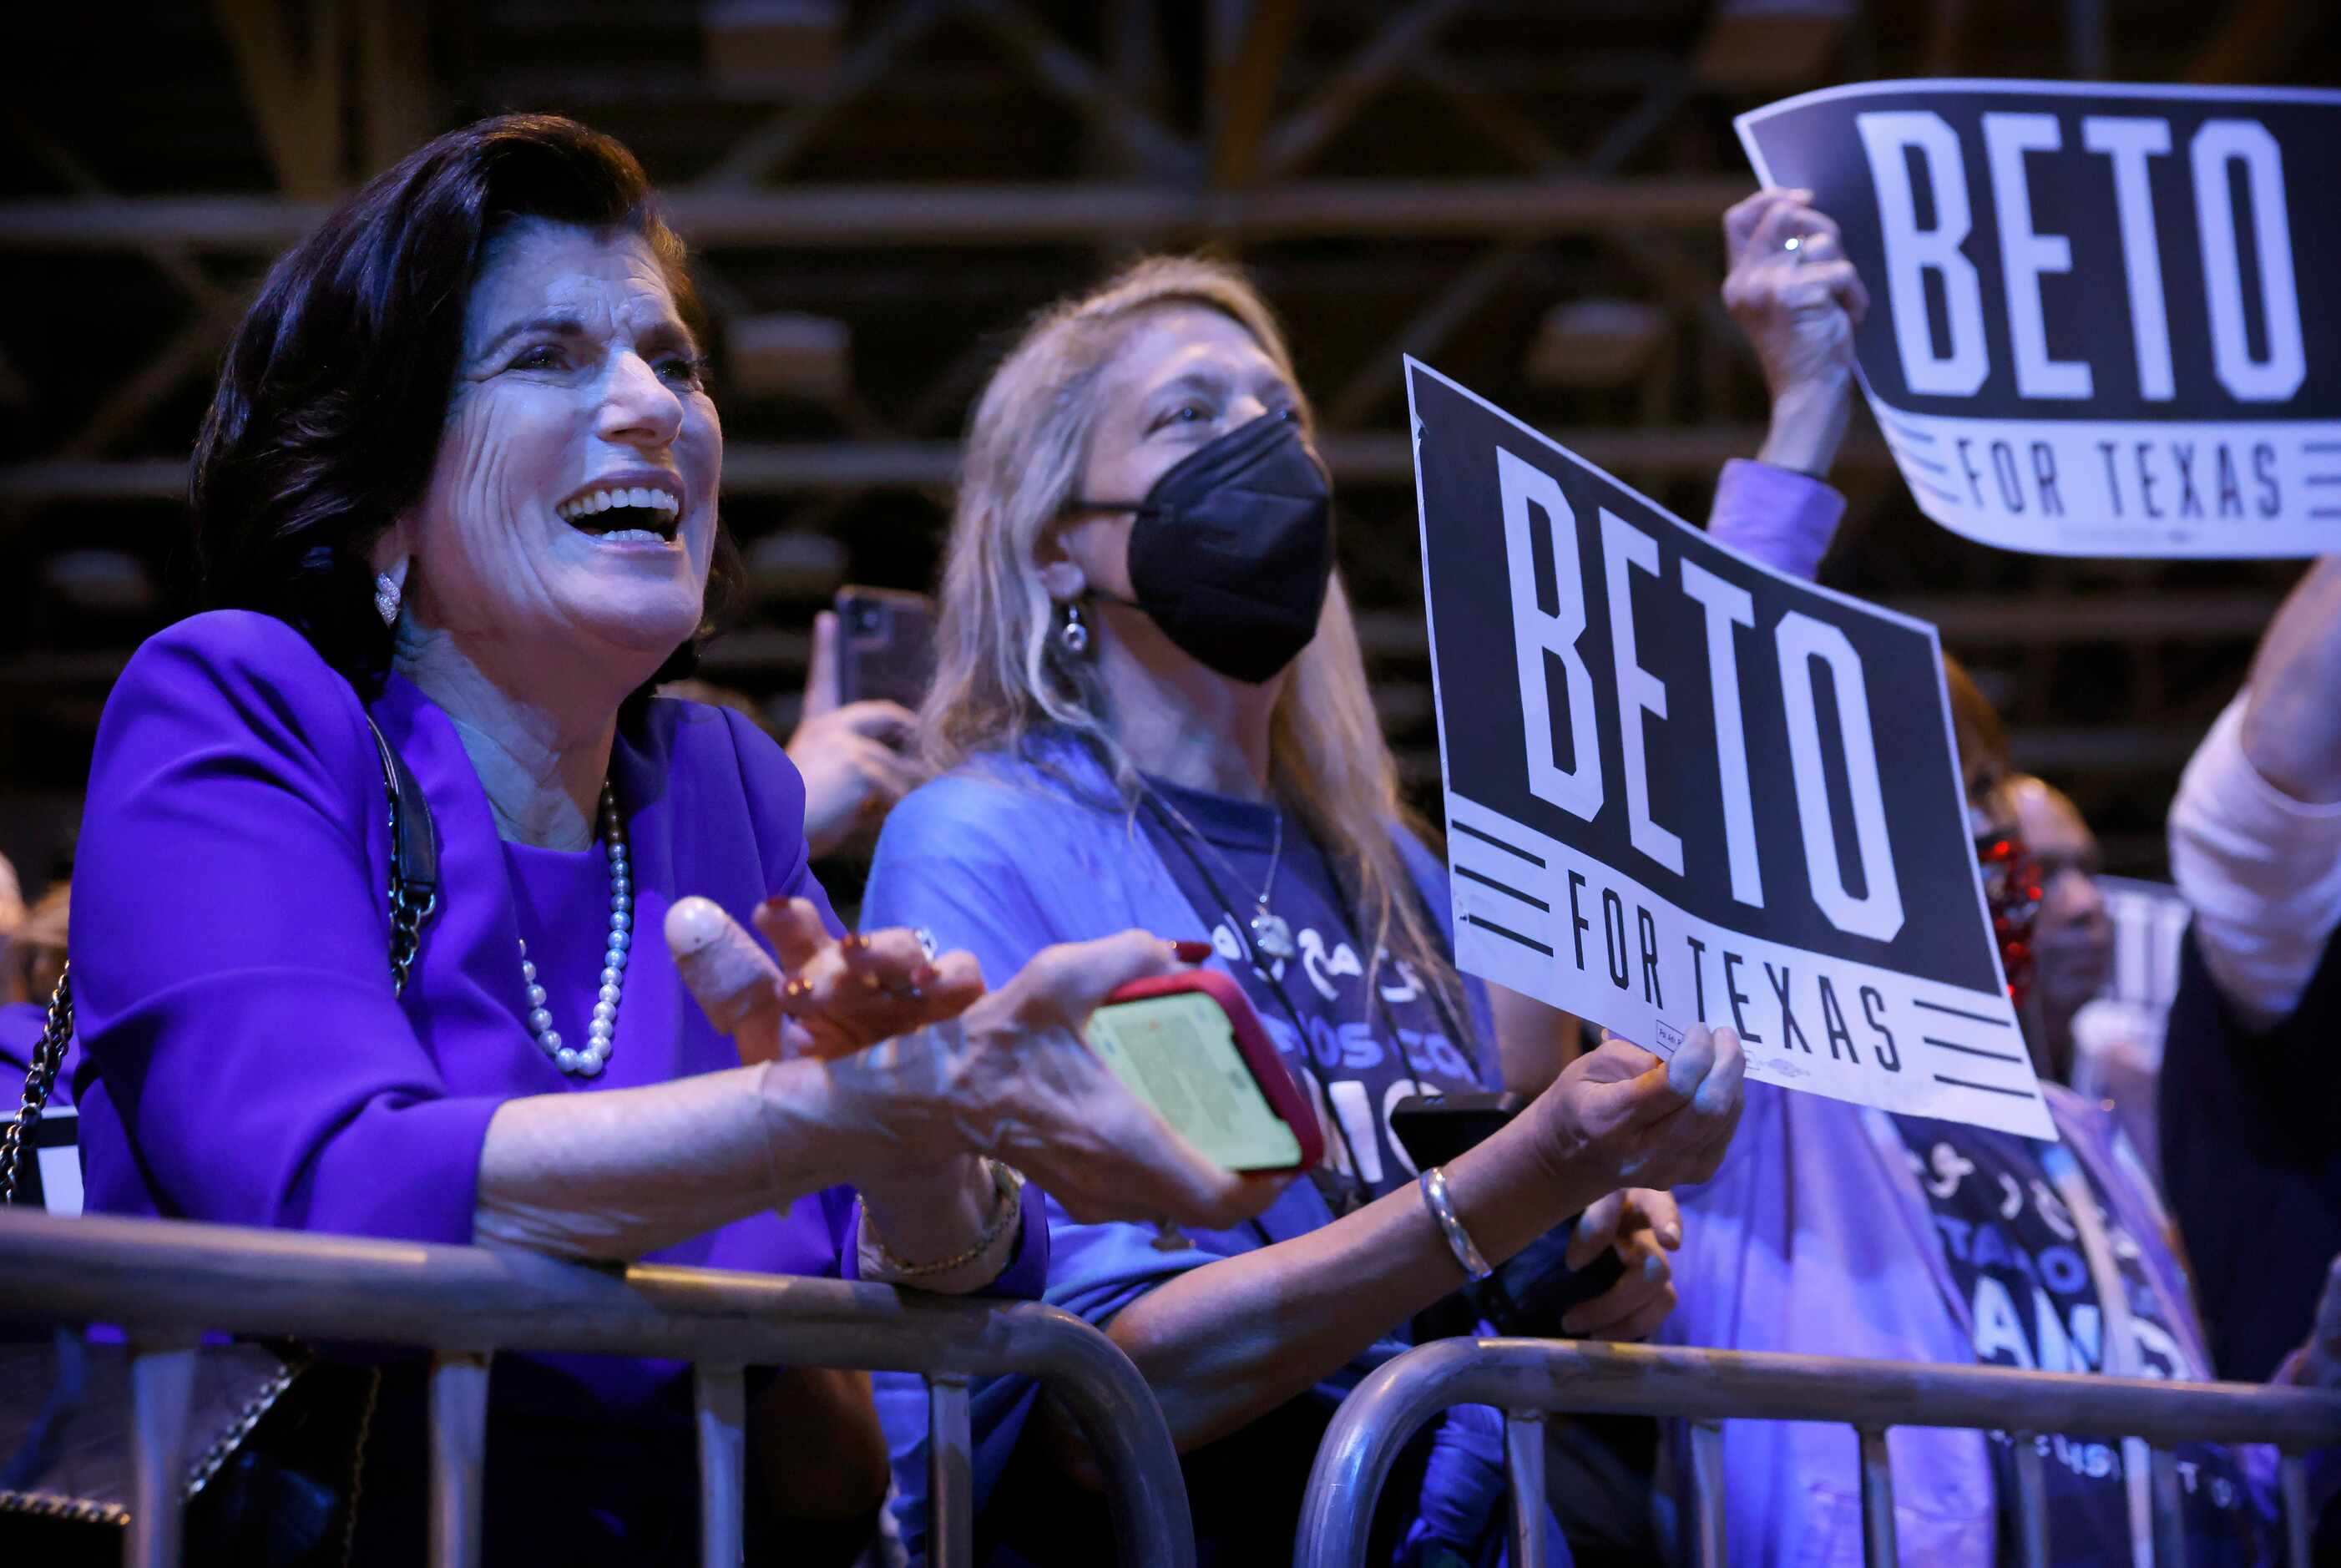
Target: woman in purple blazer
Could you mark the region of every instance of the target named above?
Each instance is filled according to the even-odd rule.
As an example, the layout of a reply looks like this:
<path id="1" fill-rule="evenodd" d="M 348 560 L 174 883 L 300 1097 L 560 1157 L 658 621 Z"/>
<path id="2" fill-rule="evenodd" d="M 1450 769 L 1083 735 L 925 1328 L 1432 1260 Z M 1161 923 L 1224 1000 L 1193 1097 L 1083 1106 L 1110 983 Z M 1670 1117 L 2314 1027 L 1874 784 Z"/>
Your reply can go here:
<path id="1" fill-rule="evenodd" d="M 209 611 L 158 634 L 134 656 L 108 701 L 94 762 L 70 937 L 84 1060 L 75 1076 L 91 1209 L 346 1233 L 1037 1295 L 1046 1269 L 1047 1226 L 999 1153 L 1053 1190 L 1090 1193 L 1101 1213 L 1227 1225 L 1274 1195 L 1205 1164 L 1085 1051 L 1078 1026 L 1112 986 L 1179 964 L 1169 944 L 1140 934 L 1051 952 L 990 996 L 965 954 L 930 960 L 909 931 L 846 939 L 806 864 L 802 784 L 779 747 L 731 713 L 652 697 L 657 682 L 685 673 L 729 564 L 717 521 L 721 427 L 704 386 L 682 245 L 656 216 L 640 166 L 618 144 L 564 119 L 507 115 L 441 136 L 374 181 L 275 265 L 232 346 L 196 454 L 193 501 Z M 686 1370 L 672 1363 L 503 1357 L 492 1404 L 487 1559 L 643 1563 L 692 1558 L 696 1533 Z M 884 1488 L 884 1455 L 863 1375 L 801 1372 L 772 1379 L 751 1417 L 767 1505 L 797 1558 L 834 1522 L 869 1519 Z M 370 724 L 418 780 L 439 838 L 439 901 L 402 989 L 393 986 L 385 765 Z M 386 1398 L 365 1443 L 358 1556 L 393 1559 L 421 1526 L 419 1417 Z M 634 938 L 662 924 L 676 959 Z"/>

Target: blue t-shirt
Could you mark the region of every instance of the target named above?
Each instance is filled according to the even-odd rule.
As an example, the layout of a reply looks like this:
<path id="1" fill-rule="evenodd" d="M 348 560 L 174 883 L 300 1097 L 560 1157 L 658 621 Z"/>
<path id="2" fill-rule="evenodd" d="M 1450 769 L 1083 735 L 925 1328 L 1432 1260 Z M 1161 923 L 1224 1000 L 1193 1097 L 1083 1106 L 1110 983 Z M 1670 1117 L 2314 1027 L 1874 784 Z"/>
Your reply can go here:
<path id="1" fill-rule="evenodd" d="M 1983 1364 L 2049 1372 L 2097 1373 L 2104 1365 L 2101 1303 L 2072 1214 L 2030 1148 L 2011 1134 L 1924 1118 L 1895 1118 L 1929 1203 L 1955 1285 L 1970 1308 L 1976 1360 Z M 2127 1568 L 2133 1562 L 2122 1443 L 2118 1438 L 2039 1434 L 2052 1553 L 2061 1568 Z M 2260 1517 L 2232 1454 L 2216 1445 L 2186 1443 L 2176 1449 L 2191 1564 L 2243 1564 L 2265 1561 L 2273 1543 L 2259 1542 Z M 2171 1380 L 2188 1376 L 2186 1356 L 2143 1266 L 2139 1243 L 2119 1223 L 2107 1195 L 2090 1175 L 2091 1188 L 2127 1291 L 2138 1374 Z M 2016 1494 L 2010 1433 L 1987 1433 L 2003 1498 Z"/>
<path id="2" fill-rule="evenodd" d="M 1323 1113 L 1330 1110 L 1327 1156 L 1316 1177 L 1337 1217 L 1415 1178 L 1415 1168 L 1390 1130 L 1388 1116 L 1395 1104 L 1413 1094 L 1478 1093 L 1484 1087 L 1461 1019 L 1408 964 L 1373 949 L 1323 853 L 1297 815 L 1276 805 L 1243 801 L 1151 779 L 1138 817 L 1163 862 L 1210 932 L 1215 948 L 1241 983 L 1280 1054 Z M 1268 907 L 1289 924 L 1296 954 L 1287 961 L 1259 953 L 1250 924 L 1275 860 Z M 1282 817 L 1280 854 L 1276 854 L 1280 812 Z"/>

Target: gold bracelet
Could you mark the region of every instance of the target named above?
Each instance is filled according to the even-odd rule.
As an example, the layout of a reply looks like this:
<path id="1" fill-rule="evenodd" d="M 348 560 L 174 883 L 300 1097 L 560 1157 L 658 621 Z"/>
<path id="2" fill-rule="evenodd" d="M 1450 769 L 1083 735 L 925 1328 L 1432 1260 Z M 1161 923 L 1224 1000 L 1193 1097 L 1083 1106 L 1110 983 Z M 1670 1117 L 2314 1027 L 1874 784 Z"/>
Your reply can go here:
<path id="1" fill-rule="evenodd" d="M 1024 1178 L 1013 1168 L 986 1156 L 985 1161 L 991 1173 L 996 1197 L 994 1215 L 976 1241 L 960 1253 L 938 1261 L 920 1263 L 904 1259 L 889 1246 L 875 1225 L 874 1218 L 865 1205 L 862 1216 L 862 1231 L 892 1280 L 902 1281 L 946 1273 L 972 1263 L 989 1252 L 1021 1214 L 1021 1193 Z"/>

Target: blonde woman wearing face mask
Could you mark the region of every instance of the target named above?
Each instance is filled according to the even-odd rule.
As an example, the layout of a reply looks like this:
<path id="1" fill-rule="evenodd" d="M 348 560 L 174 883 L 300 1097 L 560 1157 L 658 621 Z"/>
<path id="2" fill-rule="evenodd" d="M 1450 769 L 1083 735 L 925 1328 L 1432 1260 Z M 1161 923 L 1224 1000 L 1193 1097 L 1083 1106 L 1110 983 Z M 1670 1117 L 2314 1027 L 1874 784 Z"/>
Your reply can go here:
<path id="1" fill-rule="evenodd" d="M 1666 1254 L 1680 1239 L 1669 1186 L 1711 1174 L 1737 1123 L 1743 1064 L 1736 1038 L 1700 1029 L 1670 1064 L 1619 1041 L 1559 1068 L 1554 1014 L 1515 996 L 1500 1009 L 1450 964 L 1444 873 L 1399 796 L 1334 559 L 1330 488 L 1280 331 L 1240 273 L 1208 261 L 1154 259 L 1042 315 L 1006 357 L 975 409 L 941 593 L 939 675 L 921 715 L 921 746 L 940 775 L 900 804 L 882 834 L 865 906 L 872 922 L 921 925 L 1005 974 L 1044 944 L 1133 924 L 1209 936 L 1327 1121 L 1328 1161 L 1255 1223 L 1213 1233 L 1163 1234 L 1051 1204 L 1051 1299 L 1102 1324 L 1151 1380 L 1181 1449 L 1206 1561 L 1289 1561 L 1299 1495 L 1324 1421 L 1350 1379 L 1473 1275 L 1524 1252 L 1576 1268 L 1615 1248 L 1624 1277 L 1543 1332 L 1640 1338 L 1673 1306 Z M 1718 527 L 1825 538 L 1841 502 L 1795 469 L 1824 468 L 1844 424 L 1845 377 L 1806 377 L 1816 325 L 1843 333 L 1860 285 L 1819 265 L 1800 280 L 1734 278 L 1726 294 L 1754 326 L 1777 398 L 1772 464 L 1734 464 L 1718 504 Z M 1083 1466 L 1078 1442 L 1017 1383 L 980 1390 L 979 1500 L 999 1485 L 979 1534 L 1031 1562 L 1092 1553 L 1100 1515 L 1061 1483 Z M 1442 1431 L 1408 1551 L 1476 1553 L 1501 1527 L 1499 1439 L 1485 1412 L 1462 1412 Z M 1510 1125 L 1439 1171 L 1417 1174 L 1385 1120 L 1400 1097 L 1510 1087 L 1535 1095 Z M 907 1383 L 882 1390 L 912 1550 L 923 1543 L 921 1395 Z M 1767 193 L 1727 221 L 1735 253 L 1829 228 L 1792 193 Z"/>

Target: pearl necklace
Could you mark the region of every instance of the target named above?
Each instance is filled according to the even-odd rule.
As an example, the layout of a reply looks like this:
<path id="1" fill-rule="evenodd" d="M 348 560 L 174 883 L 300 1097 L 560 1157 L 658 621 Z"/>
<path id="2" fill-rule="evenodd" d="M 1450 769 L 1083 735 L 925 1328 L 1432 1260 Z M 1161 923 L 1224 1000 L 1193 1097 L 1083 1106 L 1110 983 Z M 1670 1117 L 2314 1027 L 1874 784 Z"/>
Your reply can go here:
<path id="1" fill-rule="evenodd" d="M 605 781 L 601 795 L 601 822 L 611 873 L 611 898 L 607 944 L 597 997 L 583 1049 L 565 1045 L 546 1006 L 547 992 L 538 982 L 536 966 L 528 959 L 525 940 L 520 941 L 521 971 L 528 1008 L 527 1024 L 538 1044 L 564 1074 L 592 1079 L 601 1074 L 613 1048 L 614 1029 L 632 938 L 633 909 L 631 870 L 625 831 L 611 785 Z"/>

